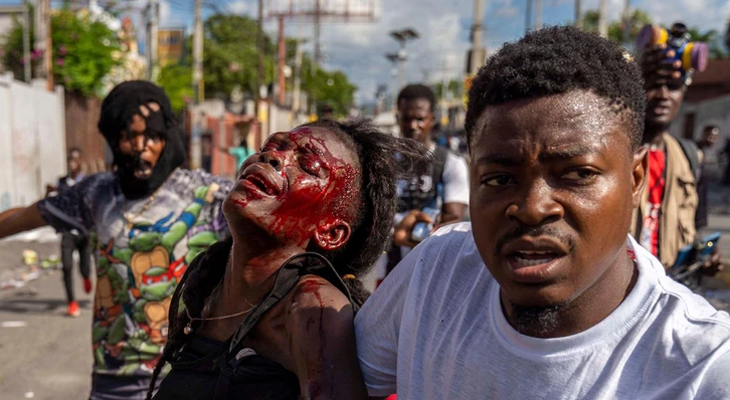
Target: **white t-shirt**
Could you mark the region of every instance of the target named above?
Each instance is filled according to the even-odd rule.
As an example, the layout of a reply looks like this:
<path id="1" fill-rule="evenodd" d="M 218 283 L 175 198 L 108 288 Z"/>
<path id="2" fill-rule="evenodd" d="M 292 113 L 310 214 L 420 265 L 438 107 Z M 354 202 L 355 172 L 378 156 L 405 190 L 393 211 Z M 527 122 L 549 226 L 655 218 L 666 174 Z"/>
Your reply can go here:
<path id="1" fill-rule="evenodd" d="M 442 178 L 443 178 L 444 200 L 444 204 L 451 203 L 469 204 L 469 188 L 468 167 L 466 161 L 461 157 L 449 151 L 445 160 Z M 436 144 L 432 142 L 431 151 L 435 151 Z"/>
<path id="2" fill-rule="evenodd" d="M 385 280 L 356 315 L 355 322 L 358 354 L 365 382 L 371 397 L 398 393 L 398 399 L 520 399 L 730 399 L 730 315 L 716 310 L 702 298 L 666 276 L 661 263 L 629 237 L 629 246 L 636 254 L 639 274 L 635 287 L 619 307 L 599 324 L 579 334 L 561 338 L 541 339 L 521 335 L 509 325 L 501 309 L 498 284 L 489 273 L 476 248 L 469 222 L 446 226 L 415 248 Z"/>

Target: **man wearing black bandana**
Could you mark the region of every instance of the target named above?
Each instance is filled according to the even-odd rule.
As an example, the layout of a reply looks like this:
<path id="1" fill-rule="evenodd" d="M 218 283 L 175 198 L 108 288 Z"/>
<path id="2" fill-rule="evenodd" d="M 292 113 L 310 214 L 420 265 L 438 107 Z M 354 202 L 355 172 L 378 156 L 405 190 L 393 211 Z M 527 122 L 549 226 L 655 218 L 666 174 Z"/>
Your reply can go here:
<path id="1" fill-rule="evenodd" d="M 92 342 L 94 365 L 91 399 L 144 399 L 154 369 L 167 338 L 167 318 L 171 295 L 190 261 L 208 246 L 229 234 L 219 206 L 231 183 L 203 172 L 180 169 L 186 158 L 182 135 L 173 117 L 169 100 L 161 88 L 143 80 L 120 83 L 104 100 L 98 127 L 114 153 L 114 171 L 91 176 L 61 195 L 42 200 L 28 207 L 12 209 L 0 214 L 0 238 L 49 224 L 60 231 L 78 230 L 93 236 L 97 268 L 97 279 L 93 315 Z"/>

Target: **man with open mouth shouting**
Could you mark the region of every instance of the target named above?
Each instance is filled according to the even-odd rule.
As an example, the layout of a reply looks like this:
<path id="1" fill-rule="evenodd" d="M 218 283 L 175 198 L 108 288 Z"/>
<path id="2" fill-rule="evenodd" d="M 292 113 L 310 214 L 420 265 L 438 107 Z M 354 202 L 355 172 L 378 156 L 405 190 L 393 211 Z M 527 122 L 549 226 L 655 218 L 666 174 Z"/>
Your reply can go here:
<path id="1" fill-rule="evenodd" d="M 394 393 L 406 399 L 730 399 L 730 317 L 666 276 L 662 264 L 628 235 L 634 209 L 639 205 L 647 174 L 647 149 L 640 146 L 644 124 L 645 100 L 639 68 L 619 45 L 571 27 L 556 27 L 533 32 L 516 43 L 505 45 L 479 72 L 470 91 L 466 126 L 472 163 L 470 167 L 470 209 L 472 222 L 444 227 L 413 250 L 375 292 L 355 318 L 358 354 L 369 395 L 377 398 Z"/>
<path id="2" fill-rule="evenodd" d="M 157 363 L 161 356 L 168 334 L 168 316 L 172 295 L 193 258 L 219 239 L 228 236 L 227 225 L 221 211 L 222 203 L 231 183 L 201 171 L 191 171 L 180 168 L 186 159 L 182 133 L 174 120 L 169 100 L 162 89 L 148 82 L 131 80 L 115 87 L 103 102 L 98 126 L 113 152 L 115 171 L 91 176 L 55 197 L 46 198 L 28 207 L 12 209 L 0 214 L 0 238 L 49 224 L 60 231 L 78 230 L 94 238 L 97 276 L 93 315 L 92 344 L 94 360 L 90 399 L 144 399 Z"/>

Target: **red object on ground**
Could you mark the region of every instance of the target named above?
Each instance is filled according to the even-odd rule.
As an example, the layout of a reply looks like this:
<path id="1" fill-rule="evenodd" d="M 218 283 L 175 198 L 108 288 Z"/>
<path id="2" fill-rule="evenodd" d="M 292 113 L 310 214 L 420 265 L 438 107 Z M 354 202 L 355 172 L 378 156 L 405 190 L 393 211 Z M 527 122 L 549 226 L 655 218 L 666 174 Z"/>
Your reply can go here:
<path id="1" fill-rule="evenodd" d="M 388 400 L 396 400 L 397 396 L 394 394 L 389 396 L 385 399 Z"/>
<path id="2" fill-rule="evenodd" d="M 92 289 L 92 282 L 90 278 L 85 278 L 83 282 L 84 285 L 84 289 L 87 294 L 91 293 Z"/>
<path id="3" fill-rule="evenodd" d="M 80 314 L 79 306 L 77 302 L 73 301 L 68 304 L 67 314 L 72 317 L 78 317 Z"/>

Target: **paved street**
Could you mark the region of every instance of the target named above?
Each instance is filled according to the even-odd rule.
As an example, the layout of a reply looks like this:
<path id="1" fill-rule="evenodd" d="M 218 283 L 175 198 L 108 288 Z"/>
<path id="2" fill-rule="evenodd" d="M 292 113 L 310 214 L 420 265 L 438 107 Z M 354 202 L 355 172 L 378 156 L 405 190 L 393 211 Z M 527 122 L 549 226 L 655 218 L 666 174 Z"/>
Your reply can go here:
<path id="1" fill-rule="evenodd" d="M 92 358 L 90 349 L 91 297 L 83 292 L 80 276 L 76 278 L 76 293 L 81 306 L 81 317 L 75 319 L 65 316 L 66 305 L 60 271 L 44 271 L 40 278 L 21 288 L 0 291 L 0 365 L 0 398 L 10 400 L 29 398 L 40 399 L 88 399 Z M 59 255 L 60 249 L 58 243 L 52 241 L 54 234 L 47 231 L 39 235 L 40 239 L 21 241 L 11 239 L 0 242 L 0 280 L 5 279 L 11 272 L 23 270 L 22 251 L 27 248 L 37 251 L 42 259 L 53 254 Z M 721 231 L 724 236 L 720 243 L 724 255 L 730 255 L 730 211 L 726 197 L 717 195 L 713 202 L 711 223 L 706 232 Z M 18 323 L 25 325 L 20 327 L 5 327 Z M 730 273 L 724 277 L 730 283 Z M 721 284 L 720 279 L 713 284 Z"/>
<path id="2" fill-rule="evenodd" d="M 91 309 L 92 305 L 91 296 L 83 292 L 80 275 L 76 280 L 76 294 L 81 306 L 81 317 L 75 319 L 65 316 L 66 304 L 60 271 L 45 271 L 40 279 L 31 282 L 25 287 L 0 291 L 0 332 L 0 378 L 1 398 L 9 400 L 29 398 L 40 399 L 88 399 L 92 358 L 90 344 Z M 22 267 L 22 251 L 27 248 L 37 251 L 42 259 L 52 254 L 60 255 L 60 246 L 56 243 L 21 242 L 9 240 L 0 242 L 0 271 Z M 25 323 L 24 327 L 3 327 L 14 322 Z"/>

